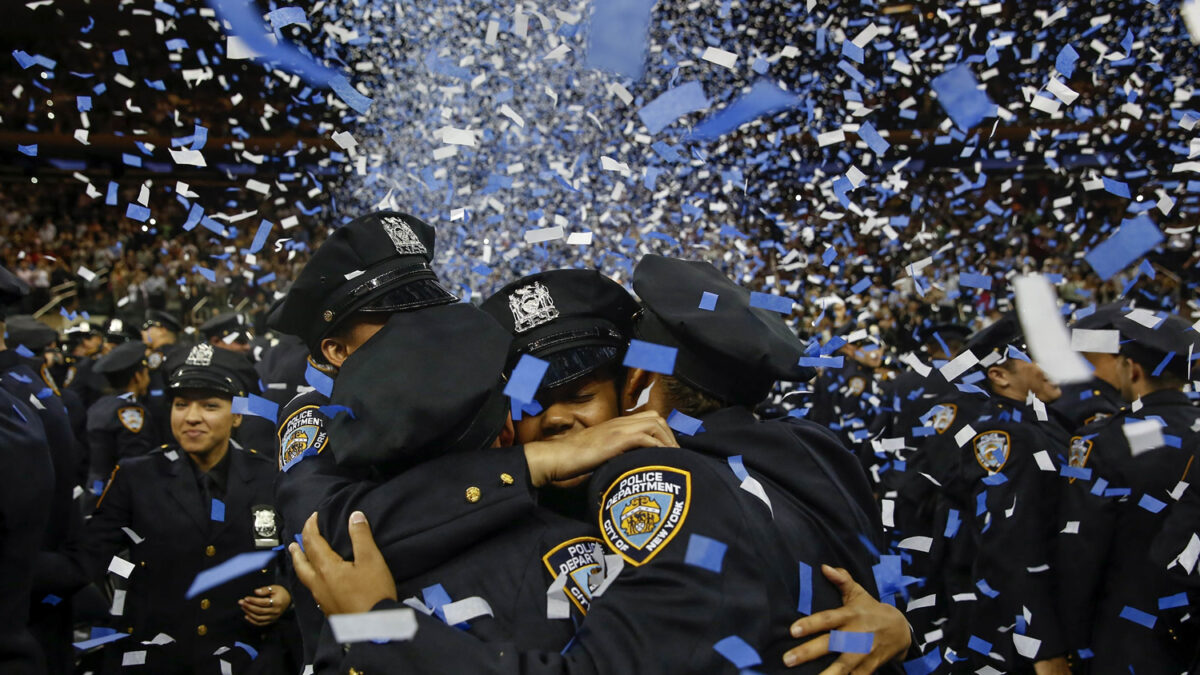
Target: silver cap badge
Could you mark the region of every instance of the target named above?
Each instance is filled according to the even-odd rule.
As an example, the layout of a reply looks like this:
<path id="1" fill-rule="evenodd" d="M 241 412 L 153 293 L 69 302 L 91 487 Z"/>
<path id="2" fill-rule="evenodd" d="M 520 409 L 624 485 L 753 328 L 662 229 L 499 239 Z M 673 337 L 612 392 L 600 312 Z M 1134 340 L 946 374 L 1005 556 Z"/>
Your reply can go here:
<path id="1" fill-rule="evenodd" d="M 515 290 L 509 297 L 509 305 L 514 319 L 516 332 L 521 333 L 553 320 L 559 316 L 559 312 L 555 307 L 548 289 L 538 282 L 534 283 Z"/>
<path id="2" fill-rule="evenodd" d="M 189 353 L 184 365 L 206 367 L 210 365 L 214 354 L 214 349 L 210 344 L 202 343 L 193 347 Z"/>
<path id="3" fill-rule="evenodd" d="M 386 216 L 382 218 L 384 229 L 396 248 L 397 252 L 403 255 L 410 255 L 414 254 L 427 255 L 428 251 L 409 225 L 399 218 L 394 216 Z"/>

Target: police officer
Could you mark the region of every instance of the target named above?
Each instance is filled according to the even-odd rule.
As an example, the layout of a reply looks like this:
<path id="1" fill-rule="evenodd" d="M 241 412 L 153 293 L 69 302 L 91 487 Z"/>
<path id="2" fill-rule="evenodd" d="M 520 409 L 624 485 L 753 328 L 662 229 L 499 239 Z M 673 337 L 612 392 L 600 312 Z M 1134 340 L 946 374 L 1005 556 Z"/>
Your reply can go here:
<path id="1" fill-rule="evenodd" d="M 216 348 L 224 349 L 247 355 L 251 353 L 251 341 L 254 337 L 246 321 L 240 313 L 232 312 L 227 312 L 215 316 L 206 321 L 198 328 L 203 339 Z"/>
<path id="2" fill-rule="evenodd" d="M 33 376 L 25 369 L 14 370 L 11 362 L 6 366 L 0 363 L 0 425 L 0 456 L 6 469 L 17 479 L 9 482 L 0 501 L 0 549 L 4 552 L 0 559 L 0 671 L 22 675 L 36 675 L 47 671 L 43 643 L 30 627 L 31 603 L 39 603 L 41 599 L 32 597 L 35 572 L 41 550 L 54 543 L 46 541 L 55 498 L 55 467 L 42 423 L 20 384 L 33 384 Z M 0 362 L 15 353 L 6 349 L 3 337 L 7 307 L 18 303 L 29 291 L 28 285 L 0 265 Z"/>
<path id="3" fill-rule="evenodd" d="M 164 370 L 165 361 L 181 350 L 187 351 L 187 346 L 181 343 L 179 335 L 184 328 L 179 320 L 169 312 L 151 309 L 147 311 L 141 329 L 141 338 L 149 350 L 147 358 L 151 376 L 151 382 L 146 401 L 146 405 L 154 419 L 161 443 L 170 441 L 170 419 L 168 395 L 166 390 L 169 373 Z"/>
<path id="4" fill-rule="evenodd" d="M 94 371 L 106 378 L 113 393 L 101 397 L 89 410 L 87 429 L 89 464 L 87 486 L 98 497 L 114 467 L 124 460 L 146 454 L 157 447 L 160 434 L 154 427 L 155 422 L 144 404 L 150 385 L 150 377 L 146 354 L 146 345 L 139 341 L 121 344 L 97 361 Z"/>
<path id="5" fill-rule="evenodd" d="M 549 363 L 532 403 L 512 406 L 517 443 L 529 443 L 552 438 L 601 424 L 620 415 L 619 402 L 625 372 L 620 363 L 628 346 L 633 318 L 639 307 L 636 301 L 621 285 L 594 270 L 566 269 L 533 274 L 506 285 L 482 303 L 481 307 L 513 335 L 505 370 L 509 374 L 525 354 Z M 542 488 L 539 503 L 559 513 L 580 518 L 587 517 L 586 491 L 570 488 L 585 480 L 580 478 Z"/>
<path id="6" fill-rule="evenodd" d="M 750 293 L 732 284 L 711 265 L 647 256 L 635 270 L 634 285 L 646 308 L 633 327 L 638 340 L 657 343 L 674 360 L 627 356 L 628 371 L 622 392 L 621 409 L 649 408 L 664 414 L 674 411 L 685 431 L 678 449 L 640 449 L 615 458 L 595 471 L 589 489 L 603 541 L 624 568 L 599 598 L 593 596 L 587 618 L 571 645 L 563 652 L 518 653 L 508 645 L 484 645 L 432 618 L 418 615 L 419 630 L 415 641 L 385 645 L 352 644 L 340 668 L 371 671 L 403 664 L 429 672 L 435 661 L 444 670 L 479 672 L 671 672 L 733 672 L 752 665 L 780 663 L 791 639 L 786 628 L 796 617 L 797 600 L 805 612 L 840 605 L 837 589 L 822 579 L 796 575 L 796 561 L 830 561 L 847 566 L 860 578 L 870 580 L 870 556 L 857 538 L 860 534 L 877 545 L 881 532 L 868 487 L 855 459 L 827 431 L 814 424 L 792 420 L 757 421 L 751 412 L 777 379 L 812 376 L 796 364 L 804 348 L 777 315 L 749 306 Z M 705 291 L 718 294 L 715 312 L 696 307 Z M 907 645 L 907 630 L 899 613 L 894 611 Z M 827 666 L 835 657 L 827 656 L 818 663 Z M 323 527 L 336 527 L 332 518 Z"/>
<path id="7" fill-rule="evenodd" d="M 1078 630 L 1072 632 L 1072 648 L 1090 651 L 1091 673 L 1183 672 L 1194 658 L 1200 634 L 1196 627 L 1197 595 L 1149 555 L 1157 535 L 1172 516 L 1184 484 L 1196 483 L 1195 451 L 1200 445 L 1200 411 L 1182 390 L 1198 371 L 1188 355 L 1200 354 L 1200 336 L 1182 316 L 1124 308 L 1112 320 L 1112 327 L 1119 331 L 1123 341 L 1114 368 L 1122 397 L 1131 403 L 1112 416 L 1085 427 L 1071 438 L 1069 479 L 1058 526 L 1071 534 L 1059 536 L 1059 564 L 1064 567 L 1062 597 L 1066 621 Z"/>
<path id="8" fill-rule="evenodd" d="M 100 331 L 88 322 L 83 322 L 64 331 L 63 336 L 65 350 L 62 356 L 62 362 L 50 370 L 61 390 L 72 390 L 80 399 L 84 408 L 88 408 L 104 393 L 103 378 L 93 374 L 91 370 L 103 347 L 103 337 Z"/>
<path id="9" fill-rule="evenodd" d="M 103 330 L 104 342 L 101 353 L 106 353 L 118 345 L 125 342 L 141 340 L 140 332 L 136 330 L 134 326 L 124 319 L 119 317 L 112 317 L 105 324 Z"/>
<path id="10" fill-rule="evenodd" d="M 57 344 L 59 337 L 56 331 L 44 323 L 29 315 L 15 315 L 7 318 L 6 327 L 8 334 L 7 341 L 15 349 L 28 359 L 28 363 L 37 373 L 44 386 L 52 390 L 54 394 L 59 395 L 61 391 L 51 371 L 52 364 L 59 355 Z"/>
<path id="11" fill-rule="evenodd" d="M 329 405 L 330 377 L 381 329 L 392 314 L 454 303 L 457 299 L 441 285 L 429 264 L 434 252 L 435 230 L 413 216 L 398 212 L 376 212 L 359 218 L 336 230 L 312 256 L 269 321 L 274 330 L 301 337 L 311 353 L 308 379 L 315 388 L 298 396 L 282 409 L 278 434 L 280 477 L 276 495 L 284 523 L 284 538 L 291 541 L 308 517 L 331 495 L 362 477 L 337 465 L 338 447 L 331 442 L 324 408 Z M 423 571 L 425 539 L 419 535 L 453 523 L 459 528 L 453 537 L 444 537 L 444 545 L 458 551 L 535 508 L 535 489 L 556 478 L 574 477 L 620 450 L 638 446 L 637 434 L 627 433 L 615 442 L 601 431 L 602 442 L 563 443 L 545 442 L 495 449 L 477 448 L 452 456 L 437 456 L 422 473 L 404 472 L 390 479 L 391 493 L 439 507 L 421 510 L 388 525 L 384 545 L 395 547 L 395 559 L 408 561 Z M 307 663 L 316 656 L 316 640 L 323 618 L 302 585 L 293 586 Z M 492 485 L 505 475 L 514 489 L 480 491 L 480 485 Z M 386 361 L 375 361 L 373 365 L 393 377 L 400 371 Z M 398 576 L 405 579 L 409 570 L 397 569 Z M 446 501 L 447 490 L 456 497 Z M 470 493 L 474 499 L 457 497 Z"/>
<path id="12" fill-rule="evenodd" d="M 1083 382 L 1066 384 L 1062 388 L 1064 394 L 1051 406 L 1066 418 L 1069 430 L 1074 431 L 1094 422 L 1115 414 L 1125 403 L 1118 388 L 1119 383 L 1116 369 L 1119 359 L 1115 340 L 1109 352 L 1101 352 L 1094 346 L 1080 351 L 1081 355 L 1092 365 L 1094 377 Z M 1073 325 L 1073 331 L 1116 331 L 1112 323 L 1129 308 L 1121 303 L 1113 303 L 1094 308 L 1092 312 L 1077 311 L 1077 318 Z"/>
<path id="13" fill-rule="evenodd" d="M 337 492 L 321 507 L 325 520 L 343 525 L 342 517 L 360 508 L 370 513 L 383 543 L 383 556 L 395 572 L 397 598 L 414 596 L 452 624 L 460 624 L 481 640 L 509 642 L 525 649 L 559 650 L 566 646 L 588 607 L 590 592 L 604 581 L 596 555 L 601 545 L 589 525 L 541 510 L 467 538 L 472 527 L 446 519 L 420 536 L 424 543 L 420 556 L 409 555 L 412 543 L 394 540 L 390 532 L 395 524 L 425 518 L 421 513 L 435 506 L 395 491 L 387 480 L 411 472 L 442 486 L 447 498 L 476 504 L 486 492 L 506 493 L 520 489 L 511 475 L 501 474 L 459 493 L 459 477 L 441 474 L 428 460 L 444 456 L 466 459 L 471 451 L 512 446 L 513 430 L 502 372 L 508 353 L 509 335 L 487 315 L 471 305 L 459 303 L 391 315 L 384 327 L 343 364 L 335 384 L 332 402 L 353 412 L 336 416 L 329 424 L 340 466 L 363 471 L 374 477 Z M 317 658 L 317 671 L 336 666 L 343 652 L 327 639 Z M 470 602 L 470 597 L 484 601 L 490 611 L 456 616 L 447 602 Z M 547 615 L 547 590 L 561 574 L 564 578 L 549 597 L 564 607 L 562 613 Z M 386 362 L 407 375 L 399 379 L 378 364 Z M 660 443 L 672 439 L 664 424 L 659 430 Z"/>
<path id="14" fill-rule="evenodd" d="M 942 433 L 932 451 L 940 454 L 941 481 L 934 557 L 942 545 L 945 550 L 930 576 L 940 609 L 946 611 L 945 642 L 955 653 L 960 667 L 974 671 L 984 666 L 1016 672 L 1065 670 L 1067 647 L 1054 595 L 1060 570 L 1054 565 L 1052 544 L 1059 528 L 1054 527 L 1060 486 L 1055 470 L 1045 470 L 1054 450 L 1066 441 L 1047 408 L 1062 392 L 1026 354 L 1021 326 L 1010 313 L 969 339 L 968 347 L 978 360 L 984 379 L 978 380 L 987 400 L 953 437 Z"/>
<path id="15" fill-rule="evenodd" d="M 170 360 L 171 427 L 175 441 L 147 455 L 123 460 L 116 466 L 88 526 L 87 544 L 79 560 L 90 579 L 101 579 L 108 569 L 128 578 L 128 589 L 122 599 L 114 599 L 114 615 L 131 638 L 105 646 L 104 672 L 119 672 L 123 664 L 140 663 L 155 673 L 222 673 L 224 660 L 234 672 L 282 672 L 275 626 L 290 603 L 290 595 L 270 568 L 236 578 L 188 600 L 184 595 L 198 574 L 242 553 L 270 549 L 280 544 L 272 492 L 276 472 L 272 461 L 252 450 L 243 451 L 230 444 L 231 432 L 240 424 L 242 416 L 232 413 L 232 398 L 245 395 L 256 376 L 246 360 L 238 355 L 202 343 Z M 113 560 L 126 547 L 129 559 Z"/>

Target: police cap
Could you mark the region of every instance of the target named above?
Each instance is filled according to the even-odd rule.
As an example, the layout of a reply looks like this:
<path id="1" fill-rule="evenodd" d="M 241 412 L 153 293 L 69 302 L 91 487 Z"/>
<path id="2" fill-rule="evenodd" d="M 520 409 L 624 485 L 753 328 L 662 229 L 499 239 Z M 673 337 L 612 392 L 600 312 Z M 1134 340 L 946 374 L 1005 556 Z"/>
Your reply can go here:
<path id="1" fill-rule="evenodd" d="M 174 333 L 180 333 L 183 329 L 182 323 L 171 313 L 161 310 L 157 310 L 151 309 L 146 311 L 146 317 L 142 327 L 144 330 L 154 326 L 160 326 Z"/>
<path id="2" fill-rule="evenodd" d="M 1080 310 L 1076 312 L 1076 320 L 1072 323 L 1073 328 L 1089 330 L 1098 330 L 1115 329 L 1115 320 L 1129 310 L 1129 306 L 1123 303 L 1109 303 L 1095 307 L 1092 311 Z"/>
<path id="3" fill-rule="evenodd" d="M 239 342 L 249 342 L 253 336 L 242 315 L 234 312 L 229 312 L 216 315 L 203 323 L 199 328 L 200 333 L 207 339 L 215 338 L 224 339 L 231 335 L 237 335 L 232 341 Z"/>
<path id="4" fill-rule="evenodd" d="M 429 264 L 434 253 L 435 241 L 434 229 L 416 217 L 401 212 L 383 211 L 363 216 L 334 231 L 318 249 L 301 271 L 278 310 L 272 313 L 270 328 L 301 337 L 314 355 L 320 353 L 320 342 L 343 321 L 357 311 L 391 313 L 456 302 L 458 298 L 443 287 Z"/>
<path id="5" fill-rule="evenodd" d="M 30 315 L 15 315 L 8 318 L 5 325 L 7 332 L 6 342 L 11 347 L 22 345 L 36 354 L 41 354 L 45 349 L 58 340 L 58 332 Z"/>
<path id="6" fill-rule="evenodd" d="M 506 370 L 512 370 L 522 354 L 529 354 L 550 363 L 541 384 L 543 388 L 553 388 L 581 378 L 620 358 L 627 346 L 633 318 L 638 309 L 637 301 L 618 283 L 594 270 L 564 269 L 530 275 L 509 284 L 483 302 L 481 308 L 499 322 L 513 337 Z"/>
<path id="7" fill-rule="evenodd" d="M 641 340 L 677 348 L 674 377 L 723 401 L 734 404 L 755 405 L 765 398 L 776 380 L 801 381 L 811 379 L 815 374 L 814 369 L 798 365 L 805 347 L 780 314 L 750 305 L 751 293 L 736 285 L 711 264 L 647 254 L 634 269 L 633 288 L 641 298 L 644 309 L 635 320 L 634 336 Z M 700 308 L 704 292 L 718 295 L 712 310 Z"/>
<path id="8" fill-rule="evenodd" d="M 93 372 L 103 374 L 116 373 L 132 369 L 146 363 L 147 346 L 143 342 L 137 341 L 123 343 L 115 347 L 107 354 L 97 359 L 93 368 Z"/>
<path id="9" fill-rule="evenodd" d="M 397 472 L 435 455 L 484 448 L 497 437 L 507 417 L 508 405 L 502 372 L 512 337 L 494 319 L 471 304 L 459 303 L 394 314 L 381 329 L 343 364 L 335 381 L 330 402 L 350 410 L 349 414 L 337 413 L 330 423 L 330 435 L 337 441 L 330 446 L 338 464 Z"/>
<path id="10" fill-rule="evenodd" d="M 100 329 L 89 322 L 85 321 L 70 327 L 63 331 L 63 337 L 65 342 L 68 347 L 73 347 L 81 343 L 88 338 L 101 335 Z"/>
<path id="11" fill-rule="evenodd" d="M 990 365 L 1007 358 L 1009 346 L 1025 352 L 1025 339 L 1021 325 L 1014 312 L 1007 312 L 990 325 L 972 334 L 968 340 L 966 346 L 983 365 Z"/>
<path id="12" fill-rule="evenodd" d="M 165 365 L 169 373 L 168 388 L 173 394 L 183 390 L 203 390 L 217 392 L 228 397 L 241 396 L 249 392 L 257 392 L 257 375 L 251 362 L 244 355 L 224 349 L 217 349 L 206 343 L 200 343 L 187 350 L 180 349 L 173 353 Z"/>
<path id="13" fill-rule="evenodd" d="M 7 307 L 18 303 L 22 297 L 30 292 L 29 286 L 22 280 L 0 265 L 0 321 L 5 320 Z"/>
<path id="14" fill-rule="evenodd" d="M 136 332 L 131 324 L 121 318 L 113 317 L 108 320 L 105 325 L 103 330 L 105 342 L 118 343 L 140 340 L 140 336 Z"/>
<path id="15" fill-rule="evenodd" d="M 1139 317 L 1147 323 L 1153 323 L 1153 328 L 1130 317 L 1130 313 L 1123 314 L 1114 321 L 1114 325 L 1120 332 L 1122 337 L 1121 352 L 1140 364 L 1153 376 L 1168 373 L 1185 379 L 1196 378 L 1196 360 L 1200 355 L 1200 335 L 1187 320 L 1180 316 L 1160 312 L 1152 315 L 1148 313 Z M 1157 322 L 1149 320 L 1149 316 L 1156 318 Z"/>

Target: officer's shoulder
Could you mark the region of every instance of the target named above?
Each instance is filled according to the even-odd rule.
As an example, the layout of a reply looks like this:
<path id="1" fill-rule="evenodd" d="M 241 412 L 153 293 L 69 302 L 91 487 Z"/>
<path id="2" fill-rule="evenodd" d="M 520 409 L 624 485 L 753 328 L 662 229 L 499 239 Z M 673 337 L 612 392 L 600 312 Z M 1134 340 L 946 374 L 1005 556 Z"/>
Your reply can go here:
<path id="1" fill-rule="evenodd" d="M 183 459 L 181 452 L 178 448 L 174 448 L 169 444 L 164 444 L 144 454 L 122 459 L 119 463 L 120 470 L 129 473 L 135 473 L 151 471 L 155 471 L 168 465 L 175 461 L 179 461 Z"/>
<path id="2" fill-rule="evenodd" d="M 252 448 L 243 448 L 242 451 L 243 455 L 246 456 L 249 461 L 264 464 L 274 469 L 274 460 L 266 455 L 266 454 Z"/>
<path id="3" fill-rule="evenodd" d="M 319 407 L 329 404 L 329 398 L 314 388 L 297 394 L 284 405 L 282 410 L 281 419 L 285 419 L 290 415 L 301 409 L 308 407 Z"/>
<path id="4" fill-rule="evenodd" d="M 664 472 L 677 479 L 690 483 L 694 481 L 710 482 L 716 480 L 719 475 L 718 459 L 685 448 L 663 447 L 630 450 L 604 464 L 600 483 L 594 484 L 596 488 L 607 489 L 620 483 L 631 475 L 647 472 Z"/>

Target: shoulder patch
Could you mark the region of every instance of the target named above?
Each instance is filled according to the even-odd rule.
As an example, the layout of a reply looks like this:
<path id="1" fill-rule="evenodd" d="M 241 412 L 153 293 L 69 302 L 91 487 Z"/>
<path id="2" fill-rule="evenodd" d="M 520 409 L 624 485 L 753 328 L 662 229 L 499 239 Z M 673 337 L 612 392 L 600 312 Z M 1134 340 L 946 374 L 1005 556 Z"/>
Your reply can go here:
<path id="1" fill-rule="evenodd" d="M 120 423 L 129 431 L 133 433 L 140 433 L 144 426 L 145 418 L 145 412 L 142 408 L 134 406 L 123 407 L 118 409 L 117 414 Z"/>
<path id="2" fill-rule="evenodd" d="M 691 477 L 690 472 L 666 466 L 646 466 L 629 471 L 617 478 L 608 488 L 600 501 L 601 508 L 599 516 L 601 533 L 608 547 L 636 567 L 649 561 L 670 542 L 684 522 L 689 509 Z"/>
<path id="3" fill-rule="evenodd" d="M 602 541 L 594 537 L 579 537 L 562 542 L 547 552 L 542 559 L 554 580 L 564 574 L 568 577 L 563 591 L 580 612 L 586 615 L 594 591 L 604 581 L 603 568 L 598 559 L 604 550 Z"/>
<path id="4" fill-rule="evenodd" d="M 288 469 L 311 449 L 313 454 L 320 453 L 326 447 L 328 439 L 324 416 L 319 413 L 319 406 L 309 405 L 300 408 L 287 417 L 279 427 L 277 434 L 280 442 L 279 451 L 279 468 L 284 471 Z"/>
<path id="5" fill-rule="evenodd" d="M 979 465 L 990 473 L 994 473 L 1000 471 L 1006 463 L 1010 455 L 1011 443 L 1009 433 L 1002 431 L 987 431 L 977 435 L 973 443 L 975 456 Z"/>
<path id="6" fill-rule="evenodd" d="M 931 418 L 932 425 L 938 435 L 942 434 L 951 427 L 957 415 L 958 409 L 957 404 L 940 404 L 933 407 L 933 414 Z"/>
<path id="7" fill-rule="evenodd" d="M 40 369 L 39 373 L 44 382 L 56 396 L 61 396 L 60 391 L 49 369 L 49 365 L 43 365 Z"/>
<path id="8" fill-rule="evenodd" d="M 1069 452 L 1069 465 L 1076 468 L 1084 468 L 1089 457 L 1093 446 L 1093 441 L 1084 438 L 1080 436 L 1074 436 L 1070 439 Z"/>

